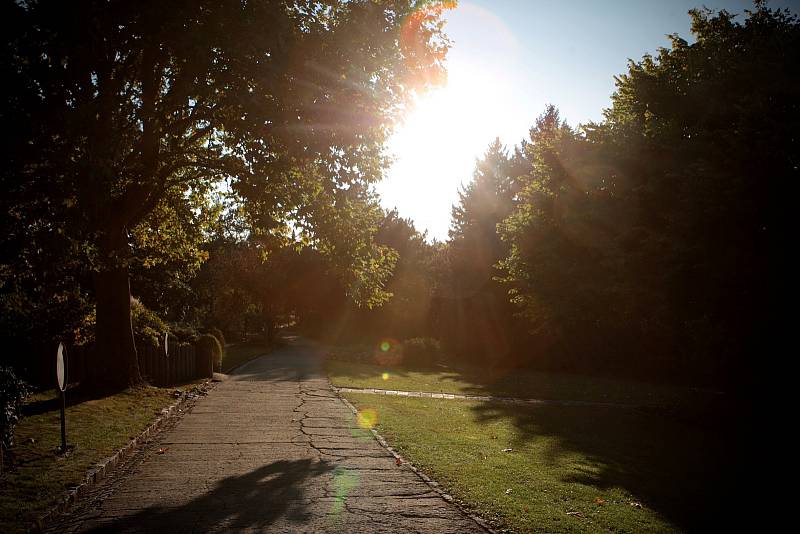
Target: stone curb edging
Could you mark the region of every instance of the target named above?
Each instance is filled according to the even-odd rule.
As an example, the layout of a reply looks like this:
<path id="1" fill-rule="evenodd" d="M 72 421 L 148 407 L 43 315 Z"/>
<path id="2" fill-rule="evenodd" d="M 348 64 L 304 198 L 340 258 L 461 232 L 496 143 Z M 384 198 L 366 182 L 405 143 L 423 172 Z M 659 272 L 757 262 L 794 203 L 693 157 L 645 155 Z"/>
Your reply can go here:
<path id="1" fill-rule="evenodd" d="M 634 404 L 562 400 L 540 399 L 530 399 L 481 395 L 454 394 L 417 391 L 388 390 L 373 388 L 339 387 L 331 385 L 332 389 L 337 393 L 355 393 L 406 397 L 457 400 L 487 401 L 514 404 L 563 406 L 585 406 L 634 409 L 642 406 Z"/>
<path id="2" fill-rule="evenodd" d="M 147 428 L 121 448 L 116 451 L 110 456 L 100 461 L 89 470 L 81 483 L 67 492 L 53 507 L 37 519 L 34 526 L 35 530 L 41 530 L 58 515 L 65 513 L 76 501 L 90 489 L 102 481 L 126 460 L 130 457 L 137 447 L 146 443 L 148 439 L 156 434 L 165 424 L 181 414 L 181 407 L 197 397 L 189 396 L 189 392 L 184 391 L 178 399 L 169 406 L 162 409 L 160 414 Z M 207 392 L 213 388 L 212 382 L 208 380 L 203 386 L 202 391 Z"/>
<path id="3" fill-rule="evenodd" d="M 449 494 L 441 488 L 439 484 L 424 473 L 394 450 L 388 443 L 374 428 L 370 428 L 370 431 L 377 442 L 395 458 L 403 463 L 401 464 L 406 467 L 416 474 L 423 482 L 448 503 L 452 504 L 458 508 L 460 512 L 473 521 L 490 534 L 498 534 L 487 521 L 473 513 L 461 504 Z M 349 388 L 338 388 L 332 385 L 331 389 L 337 396 L 357 417 L 358 411 L 354 405 L 341 395 L 341 392 L 346 392 Z"/>
<path id="4" fill-rule="evenodd" d="M 240 363 L 231 369 L 227 371 L 222 372 L 214 372 L 214 374 L 223 375 L 228 376 L 233 374 L 237 371 L 249 364 L 255 360 L 264 356 L 267 356 L 273 352 L 279 345 L 276 344 L 272 346 L 267 348 L 264 353 L 259 354 L 252 357 Z"/>
<path id="5" fill-rule="evenodd" d="M 265 352 L 254 356 L 240 363 L 231 369 L 225 372 L 218 372 L 220 373 L 215 372 L 215 374 L 220 374 L 228 376 L 233 374 L 239 370 L 243 368 L 257 359 L 270 354 L 270 352 Z"/>

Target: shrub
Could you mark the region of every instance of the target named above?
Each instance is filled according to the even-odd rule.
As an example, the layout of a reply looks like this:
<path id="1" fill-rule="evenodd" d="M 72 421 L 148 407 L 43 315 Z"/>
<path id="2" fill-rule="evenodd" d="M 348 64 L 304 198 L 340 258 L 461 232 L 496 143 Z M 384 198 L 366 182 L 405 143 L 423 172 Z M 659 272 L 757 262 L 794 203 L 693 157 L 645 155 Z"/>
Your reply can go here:
<path id="1" fill-rule="evenodd" d="M 201 335 L 194 326 L 187 324 L 173 324 L 170 329 L 171 333 L 182 343 L 196 343 Z"/>
<path id="2" fill-rule="evenodd" d="M 223 353 L 220 343 L 215 336 L 208 334 L 202 334 L 197 338 L 196 345 L 197 350 L 211 355 L 215 370 L 220 370 L 221 368 Z"/>
<path id="3" fill-rule="evenodd" d="M 149 309 L 137 299 L 131 298 L 131 317 L 135 340 L 139 343 L 145 343 L 151 346 L 157 347 L 161 342 L 163 336 L 169 329 L 168 325 L 153 311 Z"/>
<path id="4" fill-rule="evenodd" d="M 16 376 L 12 369 L 8 367 L 0 367 L 0 410 L 0 449 L 2 449 L 1 455 L 13 445 L 13 439 L 15 427 L 21 418 L 22 414 L 22 406 L 29 393 L 27 384 Z"/>
<path id="5" fill-rule="evenodd" d="M 223 332 L 219 328 L 215 327 L 211 327 L 208 329 L 208 333 L 214 336 L 218 341 L 221 346 L 223 358 L 225 354 L 225 349 L 226 341 Z"/>
<path id="6" fill-rule="evenodd" d="M 415 365 L 431 365 L 437 362 L 441 358 L 442 352 L 440 342 L 436 339 L 428 337 L 409 338 L 403 342 L 403 355 L 405 363 Z"/>

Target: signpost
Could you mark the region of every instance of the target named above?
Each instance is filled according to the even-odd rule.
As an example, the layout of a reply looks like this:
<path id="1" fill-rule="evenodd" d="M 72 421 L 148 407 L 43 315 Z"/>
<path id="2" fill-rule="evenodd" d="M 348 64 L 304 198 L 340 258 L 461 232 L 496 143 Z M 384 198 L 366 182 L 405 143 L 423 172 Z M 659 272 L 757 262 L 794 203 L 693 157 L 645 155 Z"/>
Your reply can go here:
<path id="1" fill-rule="evenodd" d="M 165 382 L 168 383 L 170 382 L 170 376 L 169 369 L 170 371 L 169 358 L 169 334 L 167 331 L 164 335 L 164 352 L 165 356 L 164 363 L 164 370 Z"/>
<path id="2" fill-rule="evenodd" d="M 65 392 L 68 381 L 68 365 L 67 352 L 63 342 L 60 342 L 57 350 L 56 361 L 56 370 L 57 386 L 60 392 L 61 404 L 60 412 L 61 418 L 61 453 L 64 454 L 67 452 L 65 416 Z"/>

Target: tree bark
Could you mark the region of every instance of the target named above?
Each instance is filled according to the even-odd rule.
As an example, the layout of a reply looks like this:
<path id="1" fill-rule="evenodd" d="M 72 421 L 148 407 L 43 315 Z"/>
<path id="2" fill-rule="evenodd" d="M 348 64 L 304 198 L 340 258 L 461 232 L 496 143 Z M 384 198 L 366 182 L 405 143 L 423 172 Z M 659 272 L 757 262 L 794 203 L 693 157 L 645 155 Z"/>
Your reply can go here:
<path id="1" fill-rule="evenodd" d="M 90 378 L 92 385 L 97 388 L 120 389 L 132 386 L 137 386 L 143 383 L 139 368 L 131 317 L 129 272 L 125 265 L 121 265 L 119 259 L 125 256 L 124 250 L 127 245 L 122 231 L 116 236 L 108 236 L 103 248 L 109 264 L 94 274 L 94 283 L 96 303 L 96 336 L 95 351 Z"/>

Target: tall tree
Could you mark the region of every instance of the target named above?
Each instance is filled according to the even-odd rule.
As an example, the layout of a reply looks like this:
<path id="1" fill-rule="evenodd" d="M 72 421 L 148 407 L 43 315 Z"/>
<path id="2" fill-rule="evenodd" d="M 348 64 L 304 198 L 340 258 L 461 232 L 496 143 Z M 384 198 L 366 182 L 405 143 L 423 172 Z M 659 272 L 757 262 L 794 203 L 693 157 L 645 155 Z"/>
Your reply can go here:
<path id="1" fill-rule="evenodd" d="M 550 109 L 535 126 L 527 149 L 532 167 L 522 180 L 518 204 L 502 228 L 512 250 L 503 264 L 516 299 L 536 335 L 553 337 L 565 357 L 571 357 L 579 367 L 608 368 L 611 364 L 652 377 L 677 373 L 688 379 L 720 382 L 752 377 L 753 358 L 767 336 L 772 276 L 771 258 L 786 229 L 780 198 L 784 185 L 797 178 L 799 153 L 795 132 L 800 122 L 800 23 L 786 11 L 769 10 L 761 2 L 739 23 L 729 12 L 691 11 L 693 44 L 673 35 L 671 46 L 629 65 L 628 72 L 617 78 L 617 88 L 603 122 L 582 126 L 582 133 L 569 130 Z"/>
<path id="2" fill-rule="evenodd" d="M 495 265 L 508 254 L 508 245 L 501 240 L 497 226 L 512 212 L 516 175 L 521 172 L 522 157 L 519 153 L 511 156 L 497 138 L 488 148 L 483 157 L 477 161 L 472 179 L 459 193 L 459 202 L 452 209 L 451 227 L 447 246 L 448 264 L 446 284 L 440 284 L 439 296 L 440 318 L 443 323 L 446 343 L 455 351 L 477 357 L 491 356 L 497 360 L 509 354 L 515 322 L 506 289 L 495 279 L 500 274 Z"/>
<path id="3" fill-rule="evenodd" d="M 103 357 L 97 375 L 113 387 L 140 382 L 130 318 L 129 267 L 133 258 L 132 239 L 136 233 L 159 232 L 159 226 L 140 229 L 157 209 L 185 215 L 195 193 L 225 184 L 246 203 L 255 236 L 282 232 L 288 219 L 306 232 L 319 248 L 339 254 L 355 265 L 352 287 L 368 287 L 369 268 L 382 264 L 368 245 L 371 236 L 358 225 L 362 212 L 374 209 L 368 185 L 380 176 L 385 162 L 381 147 L 392 121 L 413 91 L 440 80 L 447 42 L 441 33 L 440 4 L 407 0 L 384 5 L 366 1 L 201 0 L 182 2 L 85 1 L 68 3 L 37 1 L 3 3 L 0 17 L 4 22 L 0 70 L 4 80 L 0 118 L 5 129 L 15 131 L 14 140 L 2 148 L 4 206 L 16 220 L 42 233 L 57 233 L 91 270 L 97 309 L 97 345 Z M 338 250 L 332 241 L 343 235 L 347 227 L 352 233 Z"/>

